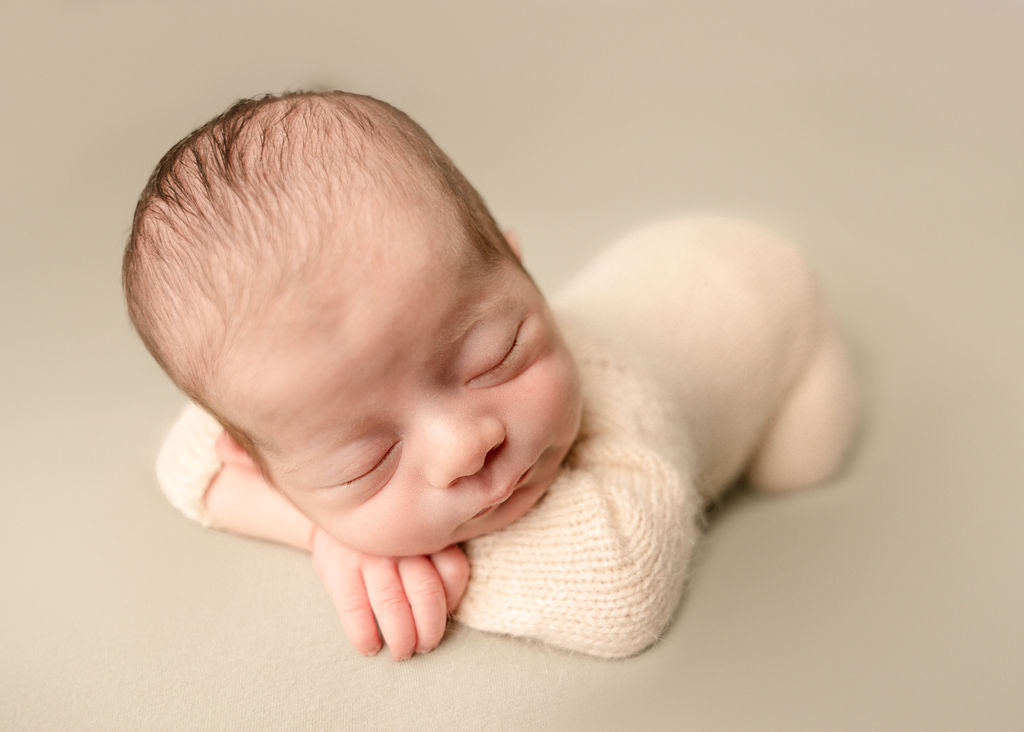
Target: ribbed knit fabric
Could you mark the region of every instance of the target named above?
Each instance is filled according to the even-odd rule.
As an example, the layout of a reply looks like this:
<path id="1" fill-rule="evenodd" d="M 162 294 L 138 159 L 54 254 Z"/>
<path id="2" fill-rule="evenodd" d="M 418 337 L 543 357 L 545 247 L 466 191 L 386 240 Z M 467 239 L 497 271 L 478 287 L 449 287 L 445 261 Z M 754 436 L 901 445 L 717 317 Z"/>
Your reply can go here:
<path id="1" fill-rule="evenodd" d="M 505 529 L 467 542 L 466 549 L 472 569 L 472 580 L 456 616 L 463 623 L 482 630 L 536 639 L 568 650 L 609 658 L 633 655 L 653 643 L 667 625 L 683 589 L 687 565 L 699 533 L 700 498 L 686 469 L 685 446 L 681 441 L 675 451 L 655 449 L 667 434 L 681 434 L 669 422 L 656 389 L 576 336 L 566 332 L 580 367 L 584 408 L 580 436 L 546 495 L 529 513 Z"/>

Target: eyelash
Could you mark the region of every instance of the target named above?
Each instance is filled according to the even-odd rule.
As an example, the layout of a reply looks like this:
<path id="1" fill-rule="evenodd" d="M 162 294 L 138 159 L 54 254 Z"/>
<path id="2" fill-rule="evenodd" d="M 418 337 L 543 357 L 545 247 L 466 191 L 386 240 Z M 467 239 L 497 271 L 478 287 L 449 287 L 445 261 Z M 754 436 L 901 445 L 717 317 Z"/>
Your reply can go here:
<path id="1" fill-rule="evenodd" d="M 509 349 L 498 363 L 486 372 L 488 374 L 492 374 L 507 366 L 513 359 L 520 347 L 521 340 L 520 337 L 521 326 L 517 331 L 513 342 Z"/>
<path id="2" fill-rule="evenodd" d="M 489 381 L 496 377 L 500 378 L 503 373 L 517 365 L 517 356 L 521 350 L 522 340 L 522 324 L 520 324 L 516 331 L 512 344 L 497 363 L 470 381 L 470 385 L 479 380 Z"/>
<path id="3" fill-rule="evenodd" d="M 339 487 L 344 487 L 353 485 L 372 475 L 378 471 L 381 467 L 395 452 L 399 445 L 397 442 L 390 447 L 376 463 L 374 466 L 362 474 L 350 480 L 341 483 Z"/>

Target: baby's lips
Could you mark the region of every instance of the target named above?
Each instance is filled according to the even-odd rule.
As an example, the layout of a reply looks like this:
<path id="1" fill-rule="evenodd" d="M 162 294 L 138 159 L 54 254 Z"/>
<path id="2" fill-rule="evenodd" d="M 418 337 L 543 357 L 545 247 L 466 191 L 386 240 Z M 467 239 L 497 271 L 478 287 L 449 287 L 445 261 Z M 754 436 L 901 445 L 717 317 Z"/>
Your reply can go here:
<path id="1" fill-rule="evenodd" d="M 473 519 L 479 518 L 485 515 L 498 506 L 502 504 L 511 498 L 526 479 L 534 467 L 535 463 L 529 466 L 518 478 L 505 493 L 503 497 L 499 500 L 486 507 L 476 514 Z"/>

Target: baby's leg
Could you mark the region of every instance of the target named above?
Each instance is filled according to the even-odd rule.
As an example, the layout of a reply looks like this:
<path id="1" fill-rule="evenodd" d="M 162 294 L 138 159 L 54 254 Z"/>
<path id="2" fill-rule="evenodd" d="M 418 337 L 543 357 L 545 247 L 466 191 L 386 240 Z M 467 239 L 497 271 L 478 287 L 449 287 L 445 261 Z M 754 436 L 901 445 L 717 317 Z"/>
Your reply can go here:
<path id="1" fill-rule="evenodd" d="M 859 414 L 859 392 L 844 342 L 833 323 L 829 321 L 825 325 L 818 343 L 811 351 L 805 368 L 771 420 L 747 473 L 749 483 L 760 490 L 776 492 L 803 488 L 822 482 L 838 470 L 854 436 Z"/>
<path id="2" fill-rule="evenodd" d="M 743 474 L 757 487 L 770 491 L 798 488 L 822 481 L 838 468 L 856 424 L 858 394 L 841 339 L 827 319 L 826 308 L 818 283 L 798 248 L 782 237 L 742 221 L 713 217 L 669 220 L 634 232 L 600 255 L 563 289 L 556 306 L 563 321 L 613 347 L 624 362 L 632 364 L 666 389 L 666 405 L 680 422 L 681 440 L 692 442 L 701 495 L 711 501 Z"/>

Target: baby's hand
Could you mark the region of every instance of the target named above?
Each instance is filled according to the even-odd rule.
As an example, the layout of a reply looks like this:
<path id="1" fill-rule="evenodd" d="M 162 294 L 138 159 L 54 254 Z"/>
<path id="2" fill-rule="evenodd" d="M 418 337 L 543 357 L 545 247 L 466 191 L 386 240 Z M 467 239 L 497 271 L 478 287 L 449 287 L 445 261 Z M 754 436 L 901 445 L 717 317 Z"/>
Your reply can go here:
<path id="1" fill-rule="evenodd" d="M 396 661 L 407 659 L 415 652 L 429 652 L 439 644 L 445 630 L 448 614 L 458 606 L 467 587 L 470 569 L 465 553 L 455 544 L 433 555 L 394 558 L 366 555 L 341 544 L 320 529 L 314 528 L 311 545 L 314 567 L 336 607 L 346 634 L 356 649 L 365 655 L 373 655 L 381 649 L 381 634 Z"/>

